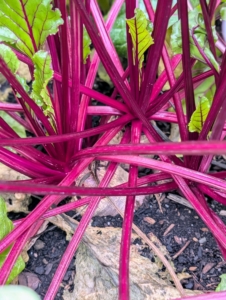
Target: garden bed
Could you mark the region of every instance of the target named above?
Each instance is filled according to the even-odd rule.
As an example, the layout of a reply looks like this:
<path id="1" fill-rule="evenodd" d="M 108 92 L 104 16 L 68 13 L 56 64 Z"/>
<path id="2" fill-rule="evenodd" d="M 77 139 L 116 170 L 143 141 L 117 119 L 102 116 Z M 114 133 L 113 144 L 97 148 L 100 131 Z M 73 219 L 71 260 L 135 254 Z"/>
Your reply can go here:
<path id="1" fill-rule="evenodd" d="M 176 272 L 185 272 L 190 274 L 190 278 L 186 278 L 181 281 L 184 288 L 194 290 L 199 290 L 203 292 L 207 292 L 214 291 L 220 280 L 220 275 L 226 273 L 226 264 L 212 235 L 198 216 L 192 209 L 169 199 L 167 194 L 162 199 L 160 208 L 159 203 L 154 196 L 146 197 L 144 204 L 135 211 L 134 222 L 146 235 L 153 233 L 160 241 L 165 246 L 171 257 L 177 256 L 173 261 L 176 268 Z M 39 295 L 44 296 L 58 264 L 60 259 L 63 254 L 68 243 L 66 240 L 66 234 L 61 230 L 50 225 L 46 232 L 41 235 L 36 243 L 29 251 L 29 260 L 25 271 L 38 276 L 39 283 L 36 289 Z M 122 219 L 120 215 L 116 216 L 94 217 L 91 226 L 98 227 L 99 229 L 108 227 L 110 231 L 112 227 L 122 227 Z M 63 294 L 64 290 L 72 291 L 74 287 L 74 277 L 76 272 L 73 259 L 63 281 L 55 299 L 58 300 L 63 300 Z M 148 246 L 144 244 L 138 239 L 135 244 L 141 245 L 139 250 L 141 255 L 153 260 L 153 255 Z M 219 215 L 225 208 L 211 199 L 209 202 L 214 211 Z M 178 253 L 186 243 L 187 247 L 178 256 Z M 170 194 L 169 197 L 178 196 L 175 194 Z M 226 215 L 221 218 L 226 222 Z"/>

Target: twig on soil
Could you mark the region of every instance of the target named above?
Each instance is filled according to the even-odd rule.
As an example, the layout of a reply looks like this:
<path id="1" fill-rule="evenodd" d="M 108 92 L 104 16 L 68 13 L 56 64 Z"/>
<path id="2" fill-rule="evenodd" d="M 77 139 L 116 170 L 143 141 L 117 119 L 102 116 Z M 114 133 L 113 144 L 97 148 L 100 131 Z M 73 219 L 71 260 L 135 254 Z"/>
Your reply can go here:
<path id="1" fill-rule="evenodd" d="M 97 174 L 98 164 L 99 166 L 99 161 L 95 160 L 91 163 L 90 168 L 91 168 L 91 172 L 95 180 L 97 185 L 101 184 L 100 183 L 100 181 Z"/>
<path id="2" fill-rule="evenodd" d="M 92 172 L 85 174 L 81 179 L 78 184 L 78 186 L 82 186 L 83 184 L 86 180 L 87 179 L 90 177 L 91 173 Z"/>
<path id="3" fill-rule="evenodd" d="M 215 288 L 218 284 L 218 282 L 214 282 L 214 283 L 207 284 L 206 287 L 208 287 L 215 286 Z"/>
<path id="4" fill-rule="evenodd" d="M 162 208 L 161 203 L 165 198 L 165 194 L 155 194 L 155 197 L 158 203 L 159 207 L 161 213 L 163 213 L 163 212 Z"/>
<path id="5" fill-rule="evenodd" d="M 206 291 L 204 286 L 200 283 L 197 277 L 193 272 L 192 275 L 192 276 L 196 286 L 195 288 L 196 290 L 199 286 L 201 288 L 204 293 Z"/>
<path id="6" fill-rule="evenodd" d="M 163 234 L 163 236 L 165 236 L 174 228 L 175 224 L 171 224 L 165 231 Z"/>
<path id="7" fill-rule="evenodd" d="M 167 200 L 168 199 L 172 200 L 180 204 L 188 207 L 192 209 L 193 209 L 192 205 L 184 198 L 178 195 L 173 194 L 169 193 L 167 196 Z"/>
<path id="8" fill-rule="evenodd" d="M 172 257 L 172 259 L 176 259 L 187 247 L 190 243 L 190 241 L 187 241 L 183 247 Z"/>
<path id="9" fill-rule="evenodd" d="M 224 163 L 219 162 L 214 160 L 212 160 L 211 164 L 219 167 L 223 169 L 226 169 L 226 164 Z"/>

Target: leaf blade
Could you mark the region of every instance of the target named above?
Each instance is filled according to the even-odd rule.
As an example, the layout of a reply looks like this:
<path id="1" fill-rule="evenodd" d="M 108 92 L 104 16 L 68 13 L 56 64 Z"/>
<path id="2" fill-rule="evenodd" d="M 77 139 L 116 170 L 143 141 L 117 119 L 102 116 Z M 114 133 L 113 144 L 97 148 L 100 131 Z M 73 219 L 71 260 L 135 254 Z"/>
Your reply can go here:
<path id="1" fill-rule="evenodd" d="M 50 66 L 51 66 L 51 58 L 48 52 L 41 50 L 40 49 L 32 58 L 32 60 L 34 64 L 35 69 L 34 72 L 34 80 L 32 86 L 32 92 L 31 96 L 35 101 L 38 106 L 42 107 L 45 114 L 47 115 L 52 113 L 53 115 L 53 110 L 51 101 L 47 87 L 48 83 L 52 78 L 53 76 L 53 72 Z"/>
<path id="2" fill-rule="evenodd" d="M 226 274 L 223 274 L 219 276 L 221 279 L 221 281 L 218 285 L 215 291 L 217 292 L 224 291 L 226 290 Z"/>
<path id="3" fill-rule="evenodd" d="M 203 51 L 217 72 L 219 72 L 219 63 L 217 62 L 209 48 L 209 44 L 207 41 L 207 35 L 203 17 L 200 12 L 200 8 L 198 5 L 194 10 L 189 12 L 189 18 L 190 40 L 190 48 L 191 56 L 203 63 L 206 64 L 205 60 L 201 54 L 194 41 L 191 33 L 193 29 L 193 36 L 196 40 L 200 47 Z M 182 46 L 181 27 L 180 20 L 172 24 L 171 43 L 172 51 L 176 54 L 182 54 Z M 213 36 L 215 41 L 217 40 L 217 36 L 216 32 L 215 27 L 212 27 Z"/>
<path id="4" fill-rule="evenodd" d="M 91 46 L 91 40 L 86 29 L 84 27 L 83 34 L 83 63 L 86 64 L 86 61 L 88 57 L 91 53 L 90 44 Z"/>
<path id="5" fill-rule="evenodd" d="M 0 41 L 5 42 L 11 44 L 19 50 L 31 58 L 34 54 L 44 43 L 48 35 L 55 34 L 57 31 L 59 25 L 63 24 L 63 20 L 61 18 L 61 14 L 58 9 L 52 10 L 51 0 L 14 0 L 12 5 L 11 1 L 0 0 Z"/>
<path id="6" fill-rule="evenodd" d="M 19 67 L 19 61 L 16 55 L 11 49 L 11 48 L 3 44 L 0 44 L 0 55 L 7 65 L 12 72 L 13 73 L 15 74 L 17 71 Z"/>
<path id="7" fill-rule="evenodd" d="M 8 234 L 12 231 L 14 227 L 12 222 L 7 216 L 7 210 L 5 202 L 3 198 L 1 196 L 0 198 L 0 240 L 1 240 Z M 19 274 L 20 274 L 25 267 L 25 264 L 21 256 L 20 255 L 14 265 L 12 270 L 7 281 L 7 285 L 8 284 Z M 11 247 L 8 248 L 0 254 L 0 269 L 4 262 L 8 255 L 11 249 Z"/>
<path id="8" fill-rule="evenodd" d="M 144 54 L 147 49 L 154 43 L 153 39 L 151 36 L 152 29 L 148 20 L 146 17 L 145 13 L 140 9 L 135 9 L 135 15 L 132 19 L 127 19 L 127 24 L 129 27 L 129 31 L 131 35 L 133 47 L 133 54 L 134 66 L 137 62 L 138 63 L 138 67 L 140 74 L 140 80 L 141 78 L 141 74 L 142 66 L 144 59 Z"/>
<path id="9" fill-rule="evenodd" d="M 202 97 L 201 99 L 200 97 L 200 101 L 196 109 L 193 113 L 191 117 L 191 119 L 188 125 L 189 131 L 192 132 L 198 132 L 200 133 L 203 127 L 205 121 L 208 115 L 210 108 L 209 100 L 206 97 Z"/>

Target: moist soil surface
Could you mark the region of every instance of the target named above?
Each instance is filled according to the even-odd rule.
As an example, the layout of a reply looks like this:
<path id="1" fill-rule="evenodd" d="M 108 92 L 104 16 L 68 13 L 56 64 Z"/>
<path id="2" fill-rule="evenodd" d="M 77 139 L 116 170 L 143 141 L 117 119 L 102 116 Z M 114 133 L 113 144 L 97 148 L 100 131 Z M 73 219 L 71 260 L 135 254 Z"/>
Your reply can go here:
<path id="1" fill-rule="evenodd" d="M 192 209 L 168 199 L 168 194 L 165 194 L 161 203 L 153 196 L 146 197 L 143 205 L 139 207 L 135 213 L 134 222 L 144 233 L 148 234 L 151 232 L 156 235 L 163 245 L 165 245 L 171 257 L 178 256 L 173 259 L 176 268 L 176 272 L 186 272 L 190 274 L 190 278 L 181 281 L 184 288 L 201 290 L 204 292 L 213 291 L 220 281 L 219 275 L 226 273 L 226 266 L 214 238 L 198 215 Z M 68 244 L 65 238 L 65 233 L 59 229 L 50 227 L 50 230 L 42 234 L 28 253 L 30 258 L 25 271 L 36 274 L 40 281 L 36 290 L 42 299 L 46 292 L 62 256 Z M 97 227 L 122 227 L 122 219 L 118 214 L 117 216 L 93 217 L 92 226 Z M 74 290 L 73 281 L 75 274 L 74 258 L 64 278 L 55 300 L 62 300 L 63 289 Z M 154 258 L 147 245 L 143 245 L 141 255 L 147 257 L 153 261 Z M 210 206 L 218 215 L 224 208 L 214 201 L 209 201 Z M 142 244 L 141 240 L 137 239 L 135 243 Z M 185 244 L 188 246 L 178 254 Z M 226 222 L 226 217 L 222 217 L 222 221 Z"/>

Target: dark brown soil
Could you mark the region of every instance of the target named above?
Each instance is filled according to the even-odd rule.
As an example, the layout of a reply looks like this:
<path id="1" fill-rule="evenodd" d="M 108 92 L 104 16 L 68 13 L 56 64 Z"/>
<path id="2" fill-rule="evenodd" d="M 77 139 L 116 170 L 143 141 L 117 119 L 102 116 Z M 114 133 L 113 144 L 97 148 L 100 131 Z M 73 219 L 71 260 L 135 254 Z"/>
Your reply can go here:
<path id="1" fill-rule="evenodd" d="M 188 289 L 199 289 L 205 291 L 210 290 L 214 290 L 220 281 L 219 276 L 226 272 L 226 266 L 214 238 L 198 215 L 193 210 L 166 198 L 161 202 L 162 212 L 158 203 L 154 196 L 149 196 L 142 206 L 136 212 L 134 218 L 134 222 L 143 232 L 147 234 L 151 232 L 159 238 L 163 245 L 165 245 L 172 258 L 184 245 L 188 240 L 190 243 L 187 247 L 174 261 L 177 272 L 188 272 L 192 278 L 182 281 L 183 286 Z M 122 221 L 118 215 L 116 218 L 108 217 L 101 218 L 95 217 L 92 225 L 102 227 L 117 225 L 121 227 Z M 217 213 L 224 208 L 212 200 L 211 206 Z M 153 260 L 153 258 L 147 246 L 141 254 Z M 152 225 L 143 219 L 146 217 L 150 217 L 155 220 L 155 224 Z M 164 234 L 169 227 L 174 225 L 174 227 L 170 230 L 168 234 Z M 225 217 L 221 218 L 226 221 Z"/>
<path id="2" fill-rule="evenodd" d="M 55 227 L 54 229 L 46 232 L 39 237 L 34 246 L 30 249 L 29 253 L 29 261 L 26 267 L 25 271 L 30 272 L 37 275 L 40 281 L 36 290 L 36 291 L 43 299 L 57 268 L 59 264 L 63 254 L 68 244 L 65 233 L 61 230 Z M 54 300 L 58 300 L 62 299 L 63 290 L 66 289 L 72 291 L 74 287 L 75 265 L 74 266 L 75 257 L 74 257 L 64 277 L 63 281 L 59 290 Z M 51 225 L 50 229 L 54 227 Z"/>
<path id="3" fill-rule="evenodd" d="M 214 239 L 203 222 L 193 210 L 185 206 L 168 199 L 166 194 L 165 198 L 161 203 L 162 213 L 158 202 L 154 196 L 147 197 L 143 205 L 136 211 L 134 219 L 135 224 L 146 234 L 151 232 L 157 236 L 164 246 L 165 245 L 171 257 L 172 257 L 184 246 L 187 241 L 191 241 L 187 247 L 174 261 L 177 272 L 188 272 L 192 277 L 182 281 L 183 286 L 188 289 L 197 289 L 205 291 L 210 291 L 214 290 L 220 281 L 219 276 L 226 272 L 226 266 Z M 55 229 L 45 233 L 38 239 L 44 243 L 44 247 L 38 250 L 35 244 L 29 252 L 30 259 L 25 270 L 36 274 L 40 280 L 39 287 L 35 290 L 43 297 L 48 287 L 68 243 L 65 239 L 65 234 L 59 229 Z M 104 217 L 93 217 L 92 226 L 99 227 L 122 227 L 122 218 L 118 215 L 115 217 L 108 216 Z M 74 259 L 65 276 L 60 289 L 55 299 L 58 300 L 64 299 L 62 297 L 63 289 L 73 290 L 73 279 L 75 274 Z M 148 247 L 144 247 L 142 251 L 142 255 L 149 258 L 153 261 L 153 257 Z M 213 201 L 209 204 L 217 213 L 224 208 Z M 143 219 L 149 217 L 155 220 L 155 224 L 152 225 Z M 164 234 L 169 227 L 175 226 L 170 230 L 168 234 Z M 136 243 L 140 244 L 142 242 L 138 239 Z M 226 221 L 225 217 L 221 218 Z"/>

